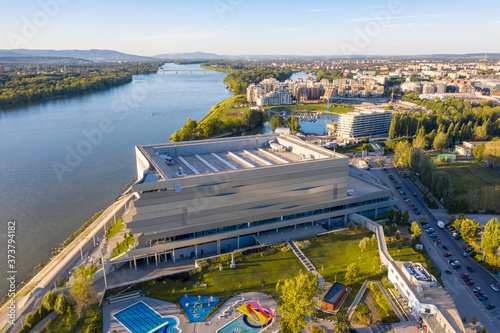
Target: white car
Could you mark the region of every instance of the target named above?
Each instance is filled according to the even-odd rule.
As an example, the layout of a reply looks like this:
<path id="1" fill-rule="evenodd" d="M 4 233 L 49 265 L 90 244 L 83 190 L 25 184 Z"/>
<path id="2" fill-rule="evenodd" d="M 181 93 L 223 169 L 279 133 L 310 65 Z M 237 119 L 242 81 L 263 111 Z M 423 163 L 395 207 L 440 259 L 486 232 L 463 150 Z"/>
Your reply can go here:
<path id="1" fill-rule="evenodd" d="M 476 293 L 482 290 L 481 289 L 480 287 L 477 287 L 473 289 L 473 292 Z"/>
<path id="2" fill-rule="evenodd" d="M 499 289 L 495 284 L 491 284 L 490 286 L 492 290 L 494 290 L 496 292 L 500 291 L 499 290 Z"/>

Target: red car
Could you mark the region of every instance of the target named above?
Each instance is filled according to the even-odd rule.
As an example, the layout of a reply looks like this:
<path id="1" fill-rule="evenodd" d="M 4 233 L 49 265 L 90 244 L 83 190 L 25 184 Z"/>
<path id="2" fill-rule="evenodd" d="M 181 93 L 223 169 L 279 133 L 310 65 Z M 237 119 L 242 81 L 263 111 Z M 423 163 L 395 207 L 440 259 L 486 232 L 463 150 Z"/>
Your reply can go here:
<path id="1" fill-rule="evenodd" d="M 450 257 L 452 254 L 448 252 L 447 252 L 442 255 L 445 257 Z"/>
<path id="2" fill-rule="evenodd" d="M 470 276 L 469 275 L 468 273 L 463 273 L 463 274 L 459 276 L 463 279 L 464 279 Z"/>
<path id="3" fill-rule="evenodd" d="M 484 292 L 482 291 L 480 291 L 476 293 L 475 296 L 478 297 L 484 295 Z"/>
<path id="4" fill-rule="evenodd" d="M 439 240 L 438 238 L 435 242 L 435 244 L 440 244 L 441 242 L 440 238 Z"/>
<path id="5" fill-rule="evenodd" d="M 474 281 L 473 280 L 469 280 L 466 284 L 467 286 L 471 286 L 474 285 Z"/>

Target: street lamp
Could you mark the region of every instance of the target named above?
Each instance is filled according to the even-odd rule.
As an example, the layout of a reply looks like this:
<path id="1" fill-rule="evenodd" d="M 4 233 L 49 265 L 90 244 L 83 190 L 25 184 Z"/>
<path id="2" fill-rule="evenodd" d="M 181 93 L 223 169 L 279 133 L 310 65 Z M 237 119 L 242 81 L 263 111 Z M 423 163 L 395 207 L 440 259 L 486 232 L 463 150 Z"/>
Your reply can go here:
<path id="1" fill-rule="evenodd" d="M 101 246 L 100 252 L 101 256 L 102 265 L 103 269 L 103 273 L 105 286 L 105 290 L 107 288 L 106 271 L 104 257 L 106 249 L 104 246 Z"/>

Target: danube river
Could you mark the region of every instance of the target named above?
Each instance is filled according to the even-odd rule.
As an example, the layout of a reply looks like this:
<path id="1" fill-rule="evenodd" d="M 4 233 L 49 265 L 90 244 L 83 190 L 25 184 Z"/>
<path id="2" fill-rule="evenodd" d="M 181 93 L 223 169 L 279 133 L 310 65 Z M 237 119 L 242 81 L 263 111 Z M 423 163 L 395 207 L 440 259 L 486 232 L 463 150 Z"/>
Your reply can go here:
<path id="1" fill-rule="evenodd" d="M 94 213 L 109 206 L 120 193 L 122 188 L 136 177 L 134 145 L 167 142 L 171 134 L 186 122 L 187 117 L 199 120 L 208 112 L 211 106 L 232 95 L 221 81 L 226 74 L 210 71 L 204 72 L 179 72 L 175 71 L 134 77 L 133 82 L 105 91 L 83 96 L 56 100 L 0 111 L 0 250 L 7 254 L 7 221 L 16 221 L 16 261 L 18 281 L 34 267 L 48 258 L 52 249 L 61 243 Z M 0 265 L 3 269 L 0 280 L 0 292 L 3 296 L 7 289 L 7 255 L 0 255 Z M 166 64 L 163 69 L 200 70 L 200 65 L 182 65 Z M 305 77 L 303 72 L 291 78 Z"/>

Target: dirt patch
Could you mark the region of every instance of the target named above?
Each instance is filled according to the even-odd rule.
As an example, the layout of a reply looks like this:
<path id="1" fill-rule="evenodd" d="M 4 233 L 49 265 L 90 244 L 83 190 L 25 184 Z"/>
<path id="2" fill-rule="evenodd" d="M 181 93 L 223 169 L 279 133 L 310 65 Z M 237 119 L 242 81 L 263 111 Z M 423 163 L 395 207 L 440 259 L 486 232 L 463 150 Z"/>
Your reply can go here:
<path id="1" fill-rule="evenodd" d="M 375 325 L 382 324 L 382 322 L 377 309 L 375 305 L 376 304 L 376 300 L 374 295 L 372 291 L 368 289 L 367 289 L 362 298 L 361 301 L 362 302 L 368 307 L 370 320 L 371 325 Z"/>

